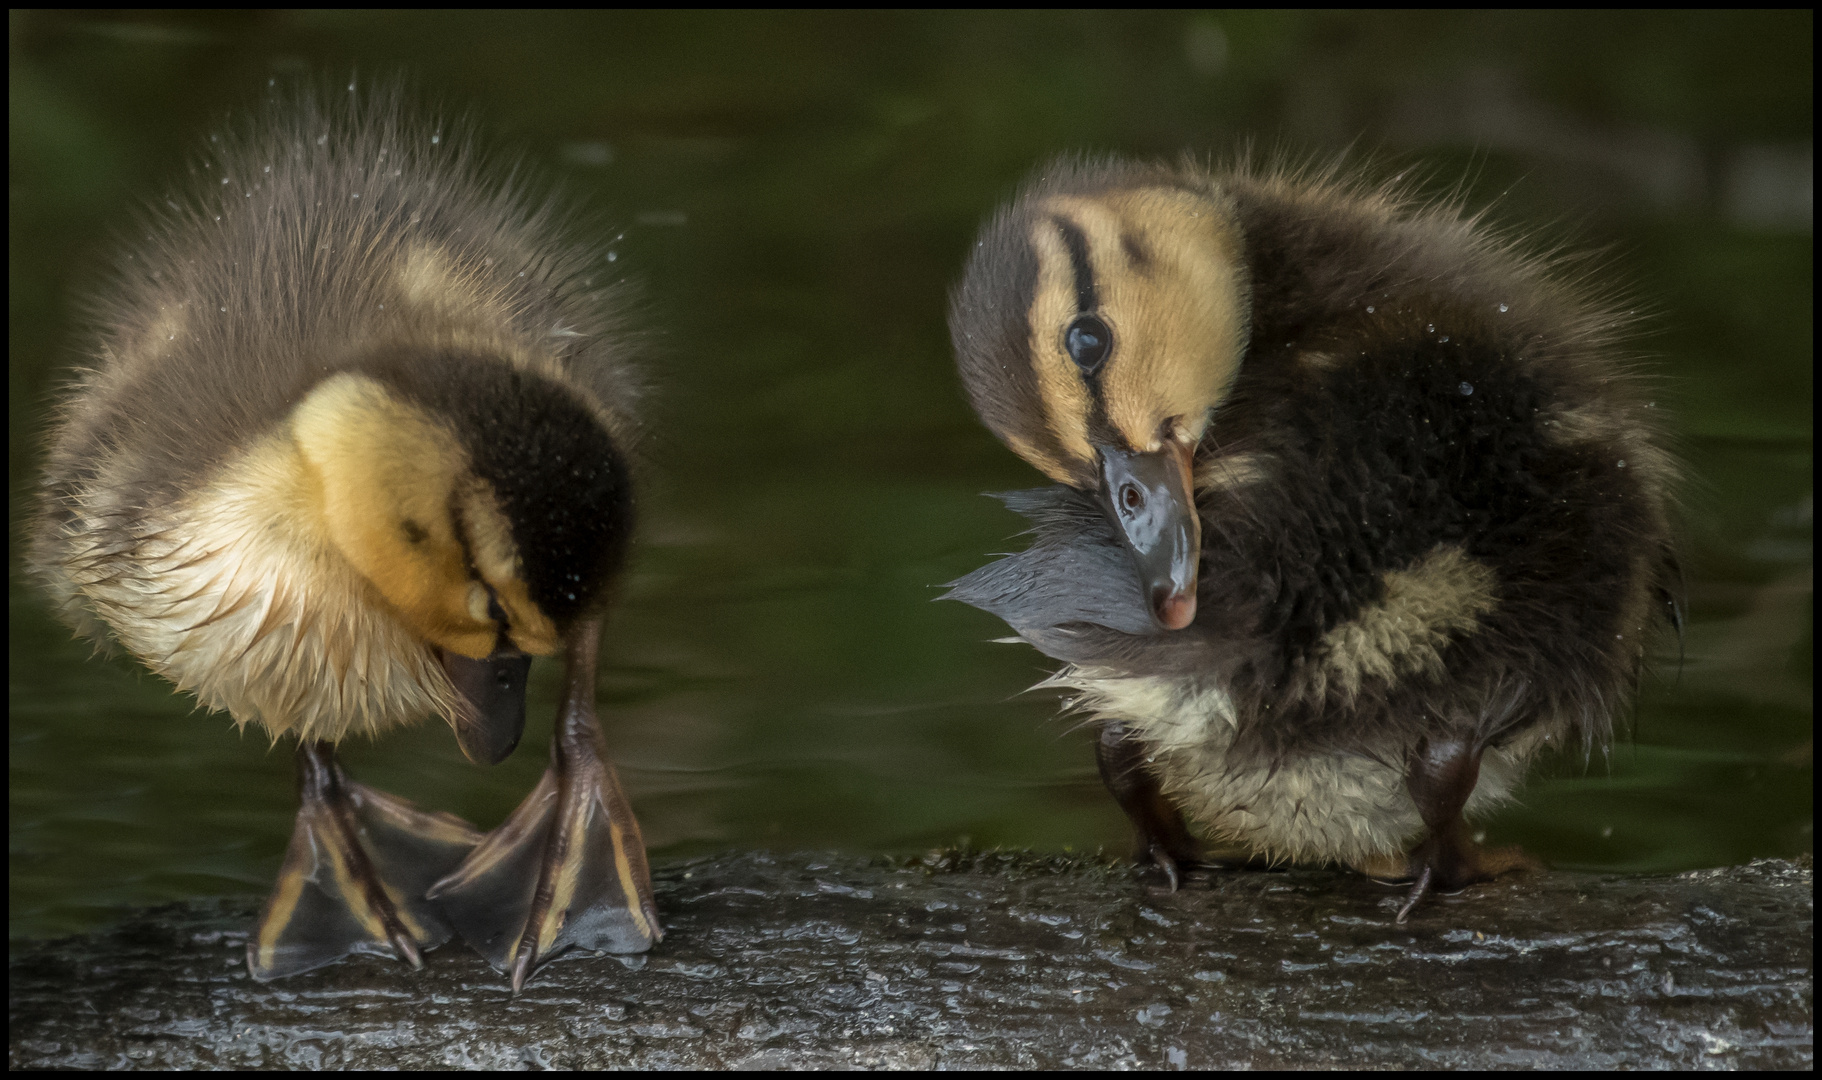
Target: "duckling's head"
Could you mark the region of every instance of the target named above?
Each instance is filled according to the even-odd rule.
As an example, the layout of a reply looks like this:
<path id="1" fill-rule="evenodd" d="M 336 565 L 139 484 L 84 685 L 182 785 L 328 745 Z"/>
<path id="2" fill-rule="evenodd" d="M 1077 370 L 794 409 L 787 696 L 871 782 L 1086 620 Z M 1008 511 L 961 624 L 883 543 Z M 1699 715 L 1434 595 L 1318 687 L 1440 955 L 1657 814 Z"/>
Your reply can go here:
<path id="1" fill-rule="evenodd" d="M 1055 480 L 1098 496 L 1134 556 L 1155 620 L 1166 629 L 1182 629 L 1194 618 L 1200 534 L 1192 481 L 1194 451 L 1238 371 L 1248 334 L 1248 285 L 1241 234 L 1229 205 L 1214 187 L 1161 167 L 1064 159 L 1044 169 L 984 227 L 950 307 L 951 332 L 962 376 L 978 414 L 1009 447 Z"/>
<path id="2" fill-rule="evenodd" d="M 632 510 L 627 468 L 602 417 L 565 385 L 493 358 L 452 351 L 404 348 L 370 357 L 314 385 L 291 414 L 290 429 L 306 474 L 305 494 L 331 545 L 363 576 L 392 615 L 437 652 L 461 700 L 456 732 L 468 757 L 493 763 L 511 753 L 524 724 L 526 678 L 532 656 L 557 653 L 570 629 L 595 606 L 626 551 Z"/>

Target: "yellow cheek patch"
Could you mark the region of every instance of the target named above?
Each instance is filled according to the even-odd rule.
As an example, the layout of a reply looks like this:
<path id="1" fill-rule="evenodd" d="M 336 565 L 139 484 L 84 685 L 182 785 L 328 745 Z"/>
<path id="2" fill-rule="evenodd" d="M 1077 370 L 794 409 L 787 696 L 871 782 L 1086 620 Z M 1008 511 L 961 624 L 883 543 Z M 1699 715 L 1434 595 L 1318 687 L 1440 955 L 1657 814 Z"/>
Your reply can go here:
<path id="1" fill-rule="evenodd" d="M 451 433 L 417 408 L 397 399 L 382 384 L 364 376 L 343 372 L 315 387 L 292 414 L 291 433 L 320 493 L 322 519 L 333 543 L 415 633 L 436 645 L 469 658 L 482 658 L 493 651 L 498 629 L 483 613 L 477 619 L 467 558 L 452 519 L 453 494 L 468 468 L 467 458 Z"/>
<path id="2" fill-rule="evenodd" d="M 1192 444 L 1200 439 L 1207 416 L 1235 375 L 1245 343 L 1248 320 L 1242 238 L 1228 211 L 1215 200 L 1185 191 L 1155 188 L 1113 192 L 1094 198 L 1073 196 L 1048 199 L 1034 242 L 1049 234 L 1063 281 L 1043 311 L 1032 308 L 1034 356 L 1041 336 L 1052 339 L 1049 349 L 1067 366 L 1061 332 L 1077 312 L 1067 253 L 1049 216 L 1065 217 L 1082 232 L 1094 281 L 1098 313 L 1113 331 L 1113 349 L 1099 377 L 1108 420 L 1134 450 L 1157 451 L 1167 437 Z M 1040 246 L 1040 299 L 1044 298 L 1053 257 Z"/>
<path id="3" fill-rule="evenodd" d="M 1120 250 L 1097 260 L 1104 316 L 1116 330 L 1116 351 L 1102 378 L 1108 418 L 1136 450 L 1154 450 L 1166 423 L 1181 417 L 1191 441 L 1199 439 L 1205 416 L 1218 402 L 1238 370 L 1248 324 L 1243 245 L 1237 226 L 1219 204 L 1187 192 L 1155 188 L 1112 194 L 1107 203 L 1121 219 Z M 1143 253 L 1143 260 L 1129 257 L 1128 248 Z"/>

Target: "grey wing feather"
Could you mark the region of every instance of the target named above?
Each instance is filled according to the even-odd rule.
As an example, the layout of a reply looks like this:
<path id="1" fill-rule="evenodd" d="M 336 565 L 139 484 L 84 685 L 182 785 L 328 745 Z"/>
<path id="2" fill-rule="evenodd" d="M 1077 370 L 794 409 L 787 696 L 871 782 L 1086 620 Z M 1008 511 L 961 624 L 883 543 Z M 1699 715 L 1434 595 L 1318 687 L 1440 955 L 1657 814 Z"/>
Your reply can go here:
<path id="1" fill-rule="evenodd" d="M 1141 600 L 1143 590 L 1132 561 L 1099 508 L 1072 489 L 1060 486 L 998 495 L 1009 508 L 1033 520 L 1033 543 L 1027 550 L 991 563 L 949 585 L 948 596 L 1000 616 L 1020 634 L 1080 621 L 1135 634 L 1152 633 L 1152 620 Z"/>
<path id="2" fill-rule="evenodd" d="M 995 495 L 1011 509 L 1033 521 L 1031 547 L 989 564 L 949 584 L 943 598 L 959 600 L 1003 618 L 1020 637 L 1050 657 L 1068 662 L 1116 666 L 1136 674 L 1189 671 L 1212 661 L 1211 642 L 1196 627 L 1168 634 L 1158 629 L 1146 605 L 1142 584 L 1130 556 L 1106 515 L 1091 498 L 1063 485 Z"/>

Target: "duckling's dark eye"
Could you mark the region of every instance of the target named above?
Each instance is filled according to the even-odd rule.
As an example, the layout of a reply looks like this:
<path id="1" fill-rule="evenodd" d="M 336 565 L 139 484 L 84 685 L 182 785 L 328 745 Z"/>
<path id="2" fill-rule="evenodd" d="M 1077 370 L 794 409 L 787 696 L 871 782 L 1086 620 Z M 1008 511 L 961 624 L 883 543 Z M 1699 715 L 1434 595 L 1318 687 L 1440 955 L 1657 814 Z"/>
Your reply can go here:
<path id="1" fill-rule="evenodd" d="M 1065 344 L 1071 358 L 1086 374 L 1094 374 L 1109 355 L 1111 343 L 1111 331 L 1101 319 L 1093 315 L 1082 315 L 1075 319 L 1066 330 Z"/>

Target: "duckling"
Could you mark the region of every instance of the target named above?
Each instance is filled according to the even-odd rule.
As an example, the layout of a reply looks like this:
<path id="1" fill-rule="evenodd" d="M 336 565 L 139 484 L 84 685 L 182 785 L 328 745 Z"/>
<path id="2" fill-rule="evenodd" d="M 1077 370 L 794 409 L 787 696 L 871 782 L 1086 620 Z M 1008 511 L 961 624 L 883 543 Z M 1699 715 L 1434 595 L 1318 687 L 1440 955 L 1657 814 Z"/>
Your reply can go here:
<path id="1" fill-rule="evenodd" d="M 1619 344 L 1629 321 L 1592 289 L 1449 207 L 1329 171 L 1065 158 L 1043 168 L 983 227 L 949 309 L 958 369 L 977 413 L 996 436 L 1058 485 L 1003 497 L 1034 523 L 1031 547 L 953 582 L 950 595 L 1005 618 L 1021 639 L 1066 665 L 1043 684 L 1075 691 L 1074 705 L 1097 723 L 1100 773 L 1172 887 L 1210 838 L 1256 862 L 1333 862 L 1412 883 L 1399 922 L 1422 898 L 1533 864 L 1521 850 L 1477 847 L 1464 821 L 1511 799 L 1531 760 L 1547 745 L 1604 746 L 1639 676 L 1650 632 L 1663 612 L 1678 620 L 1671 515 L 1677 468 L 1638 370 Z"/>
<path id="2" fill-rule="evenodd" d="M 95 304 L 96 351 L 54 423 L 30 559 L 58 611 L 82 634 L 116 644 L 205 706 L 295 741 L 301 807 L 278 880 L 247 946 L 248 971 L 261 981 L 302 973 L 352 953 L 389 954 L 410 963 L 458 933 L 521 987 L 539 964 L 569 947 L 641 953 L 661 937 L 639 828 L 607 756 L 594 709 L 596 652 L 605 598 L 627 551 L 634 511 L 630 471 L 639 393 L 615 290 L 596 278 L 596 257 L 553 202 L 535 202 L 482 158 L 467 133 L 414 112 L 398 88 L 346 93 L 275 90 L 251 124 L 212 139 L 189 190 L 154 212 Z M 520 741 L 531 658 L 563 654 L 567 673 L 548 772 L 526 801 L 491 834 L 348 779 L 336 758 L 340 741 L 442 715 L 472 761 L 500 762 Z"/>

